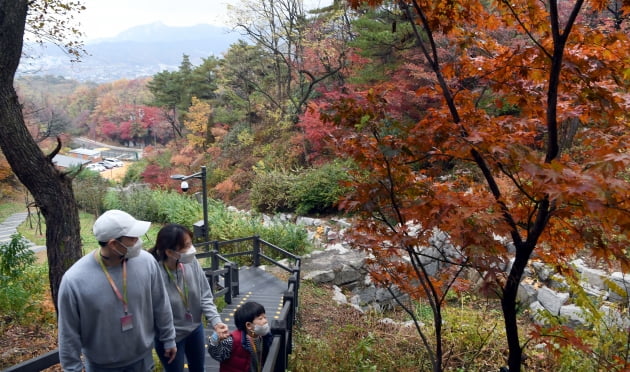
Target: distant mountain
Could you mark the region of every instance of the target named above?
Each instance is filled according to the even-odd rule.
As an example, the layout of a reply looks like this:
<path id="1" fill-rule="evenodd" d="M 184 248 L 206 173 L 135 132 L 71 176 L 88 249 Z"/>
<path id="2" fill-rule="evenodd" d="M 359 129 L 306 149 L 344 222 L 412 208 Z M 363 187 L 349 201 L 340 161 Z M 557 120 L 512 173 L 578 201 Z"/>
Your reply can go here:
<path id="1" fill-rule="evenodd" d="M 170 27 L 158 22 L 149 25 L 136 26 L 120 33 L 115 37 L 87 42 L 85 48 L 89 55 L 83 57 L 81 62 L 75 63 L 70 62 L 71 58 L 58 47 L 53 45 L 40 46 L 31 44 L 25 46 L 25 52 L 18 70 L 18 75 L 53 75 L 81 81 L 90 81 L 99 83 L 117 80 L 123 78 L 132 79 L 145 76 L 150 76 L 165 70 L 177 70 L 185 53 L 194 65 L 199 65 L 203 58 L 220 55 L 239 39 L 239 35 L 226 28 L 203 24 L 187 27 Z"/>

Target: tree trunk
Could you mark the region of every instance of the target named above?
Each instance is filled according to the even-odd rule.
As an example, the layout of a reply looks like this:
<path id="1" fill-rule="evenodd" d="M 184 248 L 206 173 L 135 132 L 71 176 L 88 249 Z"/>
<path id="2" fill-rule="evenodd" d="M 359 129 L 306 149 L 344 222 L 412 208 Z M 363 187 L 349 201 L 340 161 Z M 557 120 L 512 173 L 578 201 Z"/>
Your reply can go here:
<path id="1" fill-rule="evenodd" d="M 49 274 L 52 297 L 56 309 L 58 288 L 63 274 L 82 254 L 80 236 L 80 224 L 77 205 L 72 190 L 72 179 L 55 168 L 51 159 L 43 153 L 26 128 L 18 97 L 14 88 L 14 77 L 21 55 L 28 4 L 28 0 L 0 0 L 0 75 L 0 146 L 14 173 L 34 197 L 46 221 L 46 240 Z"/>

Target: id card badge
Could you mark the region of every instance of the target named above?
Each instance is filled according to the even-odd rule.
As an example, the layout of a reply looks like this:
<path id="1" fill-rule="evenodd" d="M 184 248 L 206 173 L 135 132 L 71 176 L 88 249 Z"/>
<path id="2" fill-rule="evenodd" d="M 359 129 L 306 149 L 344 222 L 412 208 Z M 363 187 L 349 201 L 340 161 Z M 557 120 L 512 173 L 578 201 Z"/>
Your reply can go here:
<path id="1" fill-rule="evenodd" d="M 186 312 L 185 315 L 186 320 L 191 321 L 189 322 L 193 322 L 193 318 L 191 313 L 190 312 Z"/>
<path id="2" fill-rule="evenodd" d="M 129 315 L 122 316 L 121 319 L 121 328 L 123 332 L 126 331 L 133 329 L 133 325 L 132 314 L 127 314 Z"/>

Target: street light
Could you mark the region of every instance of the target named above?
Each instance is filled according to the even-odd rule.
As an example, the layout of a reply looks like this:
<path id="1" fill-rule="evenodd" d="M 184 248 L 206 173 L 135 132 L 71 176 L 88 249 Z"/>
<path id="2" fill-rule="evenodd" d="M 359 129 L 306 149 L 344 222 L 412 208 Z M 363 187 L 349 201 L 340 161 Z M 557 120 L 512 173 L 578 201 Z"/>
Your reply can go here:
<path id="1" fill-rule="evenodd" d="M 204 238 L 204 242 L 209 242 L 208 216 L 207 197 L 206 174 L 206 166 L 202 166 L 200 172 L 195 173 L 191 175 L 180 175 L 182 174 L 171 175 L 169 178 L 182 181 L 181 186 L 182 191 L 186 192 L 189 187 L 188 183 L 186 182 L 188 179 L 195 178 L 201 179 L 202 185 L 202 194 L 203 216 L 203 226 L 199 227 L 198 224 L 200 222 L 195 223 L 194 230 L 197 230 L 198 226 L 201 230 L 201 234 Z"/>

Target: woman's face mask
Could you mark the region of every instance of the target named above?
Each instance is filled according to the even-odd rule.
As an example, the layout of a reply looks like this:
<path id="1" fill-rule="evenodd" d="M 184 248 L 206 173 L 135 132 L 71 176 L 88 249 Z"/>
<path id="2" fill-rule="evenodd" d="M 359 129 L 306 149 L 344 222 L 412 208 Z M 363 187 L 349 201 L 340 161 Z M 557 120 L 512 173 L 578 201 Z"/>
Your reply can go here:
<path id="1" fill-rule="evenodd" d="M 189 246 L 187 250 L 180 252 L 178 252 L 179 256 L 179 257 L 178 261 L 182 263 L 187 264 L 192 263 L 195 257 L 196 251 L 195 247 L 191 245 L 192 246 Z"/>

